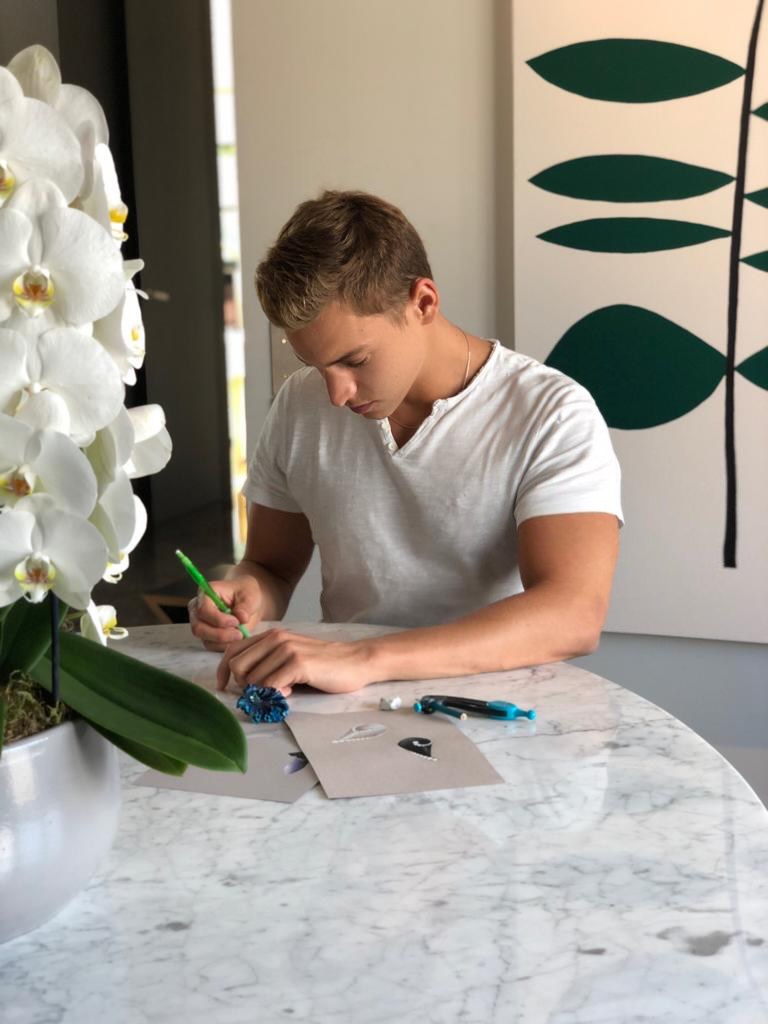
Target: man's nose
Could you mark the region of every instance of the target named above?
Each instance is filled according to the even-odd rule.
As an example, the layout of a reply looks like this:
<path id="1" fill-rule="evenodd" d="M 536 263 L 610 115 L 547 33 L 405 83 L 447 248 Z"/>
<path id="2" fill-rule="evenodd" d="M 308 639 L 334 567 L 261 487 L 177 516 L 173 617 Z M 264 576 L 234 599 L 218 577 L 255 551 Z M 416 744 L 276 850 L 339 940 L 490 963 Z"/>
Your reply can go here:
<path id="1" fill-rule="evenodd" d="M 355 394 L 356 390 L 356 386 L 351 376 L 336 368 L 332 368 L 325 371 L 325 381 L 330 401 L 335 406 L 340 407 L 346 405 Z"/>

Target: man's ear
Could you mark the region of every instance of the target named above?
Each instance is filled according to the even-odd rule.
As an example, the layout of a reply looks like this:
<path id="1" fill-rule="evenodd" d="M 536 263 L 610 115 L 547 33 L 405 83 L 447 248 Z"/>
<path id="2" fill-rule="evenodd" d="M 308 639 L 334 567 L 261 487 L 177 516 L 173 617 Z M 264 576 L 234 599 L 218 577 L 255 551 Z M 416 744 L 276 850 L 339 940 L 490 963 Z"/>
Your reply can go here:
<path id="1" fill-rule="evenodd" d="M 413 311 L 419 325 L 428 325 L 434 322 L 439 311 L 439 293 L 435 282 L 428 278 L 419 278 L 411 285 L 411 299 Z"/>

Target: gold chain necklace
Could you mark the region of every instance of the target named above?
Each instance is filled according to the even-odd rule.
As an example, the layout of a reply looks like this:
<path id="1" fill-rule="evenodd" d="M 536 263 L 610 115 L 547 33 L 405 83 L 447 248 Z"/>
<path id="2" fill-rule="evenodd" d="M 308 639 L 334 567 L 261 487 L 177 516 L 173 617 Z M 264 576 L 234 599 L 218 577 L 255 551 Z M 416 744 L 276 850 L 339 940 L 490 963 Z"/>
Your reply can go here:
<path id="1" fill-rule="evenodd" d="M 460 391 L 462 391 L 466 385 L 468 378 L 470 363 L 471 353 L 469 341 L 467 336 L 463 329 L 459 328 L 464 336 L 467 347 L 467 358 L 464 376 Z M 420 424 L 414 426 L 410 426 L 403 423 L 396 419 L 392 415 L 388 415 L 388 419 L 397 425 L 409 430 L 416 430 Z"/>

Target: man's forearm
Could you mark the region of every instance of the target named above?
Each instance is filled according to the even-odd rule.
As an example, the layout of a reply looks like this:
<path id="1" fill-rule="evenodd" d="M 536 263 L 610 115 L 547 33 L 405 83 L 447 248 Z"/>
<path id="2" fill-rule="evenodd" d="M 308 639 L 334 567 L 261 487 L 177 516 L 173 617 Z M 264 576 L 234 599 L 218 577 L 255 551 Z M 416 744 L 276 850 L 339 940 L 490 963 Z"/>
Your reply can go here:
<path id="1" fill-rule="evenodd" d="M 591 604 L 581 595 L 573 595 L 555 587 L 541 585 L 518 595 L 504 599 L 452 622 L 436 626 L 416 628 L 376 638 L 365 643 L 377 679 L 414 679 L 458 676 L 511 669 L 565 659 L 589 653 L 597 647 L 605 611 L 597 602 Z"/>
<path id="2" fill-rule="evenodd" d="M 278 577 L 256 562 L 243 559 L 227 571 L 225 579 L 233 579 L 243 576 L 250 576 L 256 579 L 261 586 L 264 604 L 262 616 L 262 620 L 273 621 L 281 620 L 287 609 L 294 588 L 286 581 Z"/>

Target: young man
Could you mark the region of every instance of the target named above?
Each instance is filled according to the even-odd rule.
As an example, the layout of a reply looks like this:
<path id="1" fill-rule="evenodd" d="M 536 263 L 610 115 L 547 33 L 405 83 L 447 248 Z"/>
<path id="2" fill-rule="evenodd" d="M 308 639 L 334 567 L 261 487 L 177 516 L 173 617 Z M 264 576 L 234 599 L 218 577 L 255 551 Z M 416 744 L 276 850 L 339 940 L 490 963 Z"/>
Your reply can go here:
<path id="1" fill-rule="evenodd" d="M 192 630 L 209 649 L 224 651 L 217 682 L 274 686 L 287 694 L 300 682 L 328 691 L 350 691 L 380 680 L 433 678 L 508 669 L 572 657 L 595 650 L 608 606 L 621 518 L 619 471 L 605 424 L 588 392 L 569 378 L 501 345 L 467 333 L 442 316 L 439 295 L 421 240 L 401 211 L 378 198 L 360 192 L 329 192 L 300 205 L 257 270 L 256 289 L 268 319 L 280 326 L 305 368 L 295 373 L 278 392 L 253 456 L 244 493 L 250 502 L 246 557 L 215 585 L 235 616 L 220 614 L 202 595 L 190 602 Z M 278 628 L 243 641 L 235 625 L 281 619 L 317 543 L 321 552 L 323 620 L 402 626 L 404 631 L 361 642 L 327 642 Z"/>

